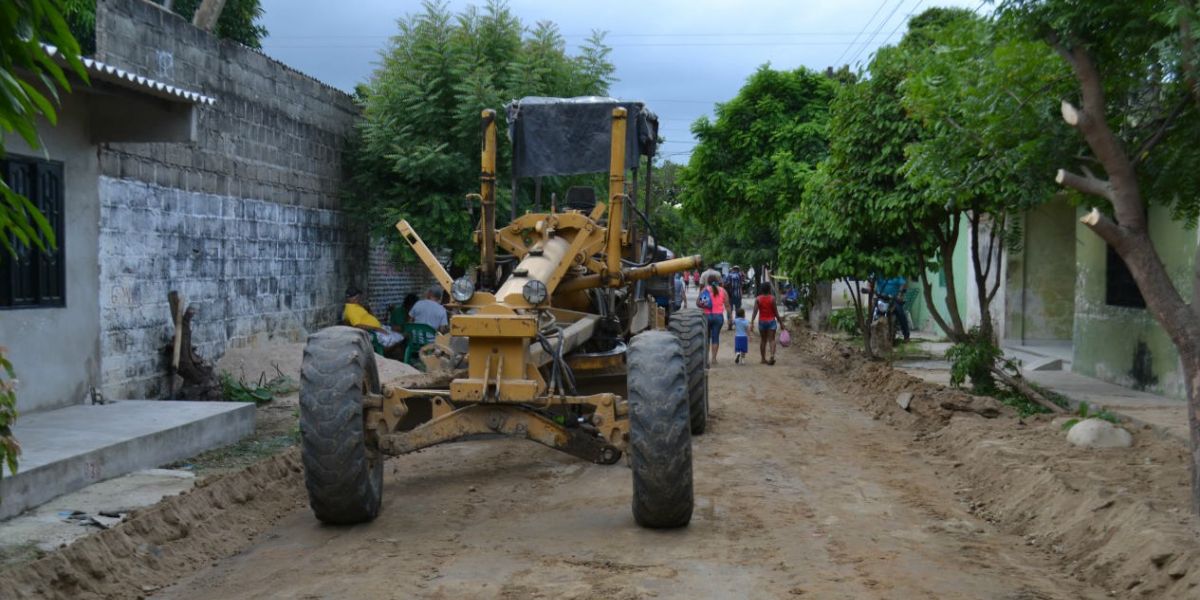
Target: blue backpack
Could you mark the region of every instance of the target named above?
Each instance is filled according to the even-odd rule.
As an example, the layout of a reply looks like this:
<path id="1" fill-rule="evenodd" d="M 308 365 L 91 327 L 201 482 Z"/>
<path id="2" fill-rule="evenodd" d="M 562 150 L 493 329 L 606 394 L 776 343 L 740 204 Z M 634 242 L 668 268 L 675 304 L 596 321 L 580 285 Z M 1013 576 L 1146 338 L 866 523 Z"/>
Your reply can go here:
<path id="1" fill-rule="evenodd" d="M 701 290 L 701 291 L 695 304 L 700 308 L 705 309 L 712 309 L 712 299 L 710 291 L 706 288 Z"/>

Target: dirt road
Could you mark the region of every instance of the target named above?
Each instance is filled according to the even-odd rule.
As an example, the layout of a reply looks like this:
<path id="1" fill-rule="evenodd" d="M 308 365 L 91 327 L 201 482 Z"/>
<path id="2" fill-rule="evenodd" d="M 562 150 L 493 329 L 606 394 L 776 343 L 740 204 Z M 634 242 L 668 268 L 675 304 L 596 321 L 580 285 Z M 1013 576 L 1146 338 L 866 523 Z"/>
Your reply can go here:
<path id="1" fill-rule="evenodd" d="M 216 562 L 153 596 L 164 599 L 301 598 L 730 598 L 793 597 L 831 599 L 1070 599 L 1106 597 L 1106 592 L 1075 580 L 1017 536 L 1007 534 L 969 512 L 947 460 L 922 453 L 910 434 L 874 419 L 796 352 L 784 352 L 775 367 L 734 365 L 726 346 L 721 364 L 711 372 L 712 420 L 709 433 L 694 440 L 697 511 L 689 528 L 666 532 L 638 529 L 630 514 L 630 474 L 626 466 L 593 466 L 525 441 L 496 440 L 448 445 L 390 461 L 381 517 L 371 524 L 347 528 L 321 526 L 305 508 L 290 513 L 236 556 Z"/>

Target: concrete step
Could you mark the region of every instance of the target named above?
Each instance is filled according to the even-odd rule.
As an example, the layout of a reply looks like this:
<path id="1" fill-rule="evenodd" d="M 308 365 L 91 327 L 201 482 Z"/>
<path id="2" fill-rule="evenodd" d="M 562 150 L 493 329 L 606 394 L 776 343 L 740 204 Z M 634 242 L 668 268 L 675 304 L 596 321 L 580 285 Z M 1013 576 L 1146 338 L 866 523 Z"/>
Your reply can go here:
<path id="1" fill-rule="evenodd" d="M 13 432 L 22 448 L 18 473 L 0 479 L 0 519 L 8 518 L 59 496 L 97 482 L 136 471 L 156 467 L 193 456 L 207 450 L 233 443 L 253 433 L 255 425 L 255 406 L 251 403 L 125 400 L 99 405 L 78 405 L 56 410 L 20 415 Z"/>

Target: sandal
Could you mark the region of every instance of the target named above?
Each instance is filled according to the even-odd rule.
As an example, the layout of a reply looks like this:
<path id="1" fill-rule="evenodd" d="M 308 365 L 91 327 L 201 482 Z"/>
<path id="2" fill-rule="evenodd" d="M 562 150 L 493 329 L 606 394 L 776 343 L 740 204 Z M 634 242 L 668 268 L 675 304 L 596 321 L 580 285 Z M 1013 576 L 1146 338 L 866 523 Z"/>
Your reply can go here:
<path id="1" fill-rule="evenodd" d="M 771 357 L 767 362 L 767 364 L 771 366 L 775 365 L 776 362 L 774 357 Z"/>

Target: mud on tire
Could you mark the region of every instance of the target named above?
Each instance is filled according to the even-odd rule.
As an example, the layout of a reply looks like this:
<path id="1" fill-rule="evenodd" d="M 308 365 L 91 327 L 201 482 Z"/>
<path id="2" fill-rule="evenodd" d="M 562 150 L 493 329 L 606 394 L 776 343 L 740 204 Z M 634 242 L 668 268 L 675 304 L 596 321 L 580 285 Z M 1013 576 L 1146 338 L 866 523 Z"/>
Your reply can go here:
<path id="1" fill-rule="evenodd" d="M 369 521 L 377 516 L 381 504 L 383 456 L 366 444 L 362 404 L 365 391 L 379 392 L 379 380 L 372 347 L 365 331 L 343 326 L 322 329 L 308 338 L 302 362 L 300 400 L 301 453 L 310 505 L 317 519 L 330 524 L 351 524 Z"/>
<path id="2" fill-rule="evenodd" d="M 633 474 L 633 513 L 638 525 L 653 528 L 669 528 L 686 526 L 690 521 L 693 509 L 693 482 L 691 440 L 691 426 L 684 355 L 674 334 L 660 331 L 648 331 L 635 336 L 628 347 L 628 397 L 630 408 L 630 442 L 628 448 Z"/>
<path id="3" fill-rule="evenodd" d="M 690 413 L 690 428 L 693 435 L 703 434 L 706 430 L 708 415 L 708 374 L 707 321 L 702 311 L 698 309 L 686 309 L 672 314 L 668 329 L 678 339 L 684 357 L 687 379 L 688 401 Z"/>

